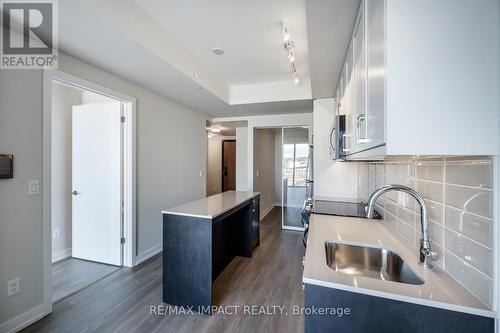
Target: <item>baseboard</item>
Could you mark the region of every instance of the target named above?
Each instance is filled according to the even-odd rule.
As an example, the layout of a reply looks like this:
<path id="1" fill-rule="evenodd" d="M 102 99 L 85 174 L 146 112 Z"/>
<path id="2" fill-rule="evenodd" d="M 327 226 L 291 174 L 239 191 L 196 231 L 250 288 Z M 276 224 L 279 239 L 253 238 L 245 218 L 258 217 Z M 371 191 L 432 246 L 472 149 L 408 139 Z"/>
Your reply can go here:
<path id="1" fill-rule="evenodd" d="M 43 304 L 40 304 L 34 308 L 5 322 L 0 325 L 0 333 L 10 333 L 17 332 L 44 317 Z"/>
<path id="2" fill-rule="evenodd" d="M 163 247 L 163 243 L 160 243 L 147 250 L 142 252 L 136 256 L 135 265 L 137 265 L 145 261 L 159 253 L 162 252 Z"/>
<path id="3" fill-rule="evenodd" d="M 72 256 L 72 248 L 69 248 L 64 250 L 55 252 L 52 253 L 52 263 L 54 263 L 70 257 Z"/>
<path id="4" fill-rule="evenodd" d="M 260 216 L 260 220 L 262 220 L 275 206 L 274 202 L 272 205 L 265 210 L 261 212 Z"/>

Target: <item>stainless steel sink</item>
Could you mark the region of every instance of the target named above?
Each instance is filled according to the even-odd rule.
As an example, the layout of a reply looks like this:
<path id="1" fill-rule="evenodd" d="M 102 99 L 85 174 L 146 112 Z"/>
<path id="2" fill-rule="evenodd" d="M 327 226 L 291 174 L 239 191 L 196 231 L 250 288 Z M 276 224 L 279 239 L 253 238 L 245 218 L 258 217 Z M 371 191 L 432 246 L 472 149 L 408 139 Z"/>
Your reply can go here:
<path id="1" fill-rule="evenodd" d="M 390 250 L 383 248 L 353 245 L 332 241 L 325 241 L 325 248 L 327 265 L 334 271 L 345 274 L 359 276 L 364 276 L 377 279 L 416 285 L 420 285 L 425 282 L 416 275 L 405 261 L 396 253 Z"/>

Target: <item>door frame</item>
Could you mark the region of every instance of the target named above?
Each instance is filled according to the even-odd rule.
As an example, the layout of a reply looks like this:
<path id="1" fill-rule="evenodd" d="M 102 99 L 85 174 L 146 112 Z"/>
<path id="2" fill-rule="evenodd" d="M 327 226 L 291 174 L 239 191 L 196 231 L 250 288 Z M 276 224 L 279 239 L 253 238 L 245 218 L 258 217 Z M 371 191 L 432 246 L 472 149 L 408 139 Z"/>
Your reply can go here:
<path id="1" fill-rule="evenodd" d="M 235 142 L 236 144 L 236 140 L 234 139 L 229 139 L 227 140 L 222 140 L 221 143 L 221 149 L 222 147 L 221 156 L 221 192 L 224 192 L 224 174 L 223 176 L 224 170 L 224 143 L 227 142 Z M 235 176 L 236 174 L 236 163 L 235 165 Z M 235 151 L 235 156 L 236 154 L 236 149 Z M 236 159 L 236 156 L 235 157 Z"/>
<path id="2" fill-rule="evenodd" d="M 284 199 L 284 192 L 285 190 L 283 185 L 283 181 L 280 182 L 281 188 L 281 195 L 282 223 L 282 230 L 301 231 L 302 233 L 305 229 L 305 227 L 286 226 L 284 223 L 284 213 L 285 205 L 283 201 Z M 281 173 L 281 181 L 283 178 L 283 157 L 284 143 L 283 145 L 284 139 L 284 132 L 286 128 L 290 129 L 302 127 L 307 127 L 308 133 L 308 137 L 311 137 L 310 134 L 311 129 L 309 125 L 293 126 L 288 125 L 289 126 L 282 126 L 281 129 L 281 158 L 282 162 Z M 309 141 L 308 144 L 310 144 Z"/>
<path id="3" fill-rule="evenodd" d="M 122 248 L 122 265 L 128 267 L 134 266 L 136 262 L 136 99 L 132 97 L 58 70 L 43 70 L 43 174 L 42 178 L 43 210 L 43 310 L 45 315 L 52 312 L 52 245 L 51 228 L 52 224 L 51 199 L 51 158 L 52 154 L 51 150 L 52 130 L 51 126 L 52 110 L 52 86 L 54 81 L 76 88 L 89 91 L 109 97 L 121 102 L 124 107 L 125 120 L 123 134 L 123 199 L 124 203 L 123 212 L 123 236 L 127 240 Z"/>

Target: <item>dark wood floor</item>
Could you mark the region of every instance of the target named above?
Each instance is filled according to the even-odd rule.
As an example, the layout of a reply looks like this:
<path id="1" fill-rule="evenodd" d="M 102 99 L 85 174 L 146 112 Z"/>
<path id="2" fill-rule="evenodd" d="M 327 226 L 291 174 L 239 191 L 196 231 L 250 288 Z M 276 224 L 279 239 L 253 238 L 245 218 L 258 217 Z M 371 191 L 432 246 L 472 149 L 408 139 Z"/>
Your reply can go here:
<path id="1" fill-rule="evenodd" d="M 73 258 L 68 258 L 52 264 L 53 289 L 52 296 L 52 301 L 56 302 L 88 286 L 105 277 L 113 272 L 117 271 L 120 267 Z"/>
<path id="2" fill-rule="evenodd" d="M 300 218 L 301 210 L 303 209 L 296 207 L 283 207 L 283 213 L 284 217 L 283 222 L 284 226 L 295 227 L 303 227 L 303 225 Z"/>
<path id="3" fill-rule="evenodd" d="M 261 223 L 261 246 L 255 249 L 252 259 L 236 257 L 215 282 L 214 293 L 215 304 L 223 306 L 230 305 L 284 306 L 289 315 L 248 315 L 241 312 L 237 315 L 211 315 L 188 314 L 150 315 L 150 306 L 162 305 L 162 281 L 161 256 L 157 256 L 133 269 L 123 268 L 87 288 L 55 304 L 52 314 L 26 328 L 24 332 L 193 332 L 303 332 L 303 315 L 292 315 L 292 306 L 303 306 L 302 273 L 302 259 L 304 252 L 300 232 L 281 231 L 281 208 L 276 206 Z"/>

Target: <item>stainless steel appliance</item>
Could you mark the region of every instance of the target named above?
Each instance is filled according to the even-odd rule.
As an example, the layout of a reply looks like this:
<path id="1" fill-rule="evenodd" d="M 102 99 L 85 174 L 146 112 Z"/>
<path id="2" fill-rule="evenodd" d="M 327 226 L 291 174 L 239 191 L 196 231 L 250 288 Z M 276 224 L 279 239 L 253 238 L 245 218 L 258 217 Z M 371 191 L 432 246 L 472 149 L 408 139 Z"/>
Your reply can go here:
<path id="1" fill-rule="evenodd" d="M 329 134 L 329 151 L 330 159 L 334 160 L 345 159 L 347 151 L 347 145 L 346 124 L 346 115 L 337 115 L 331 127 Z"/>

